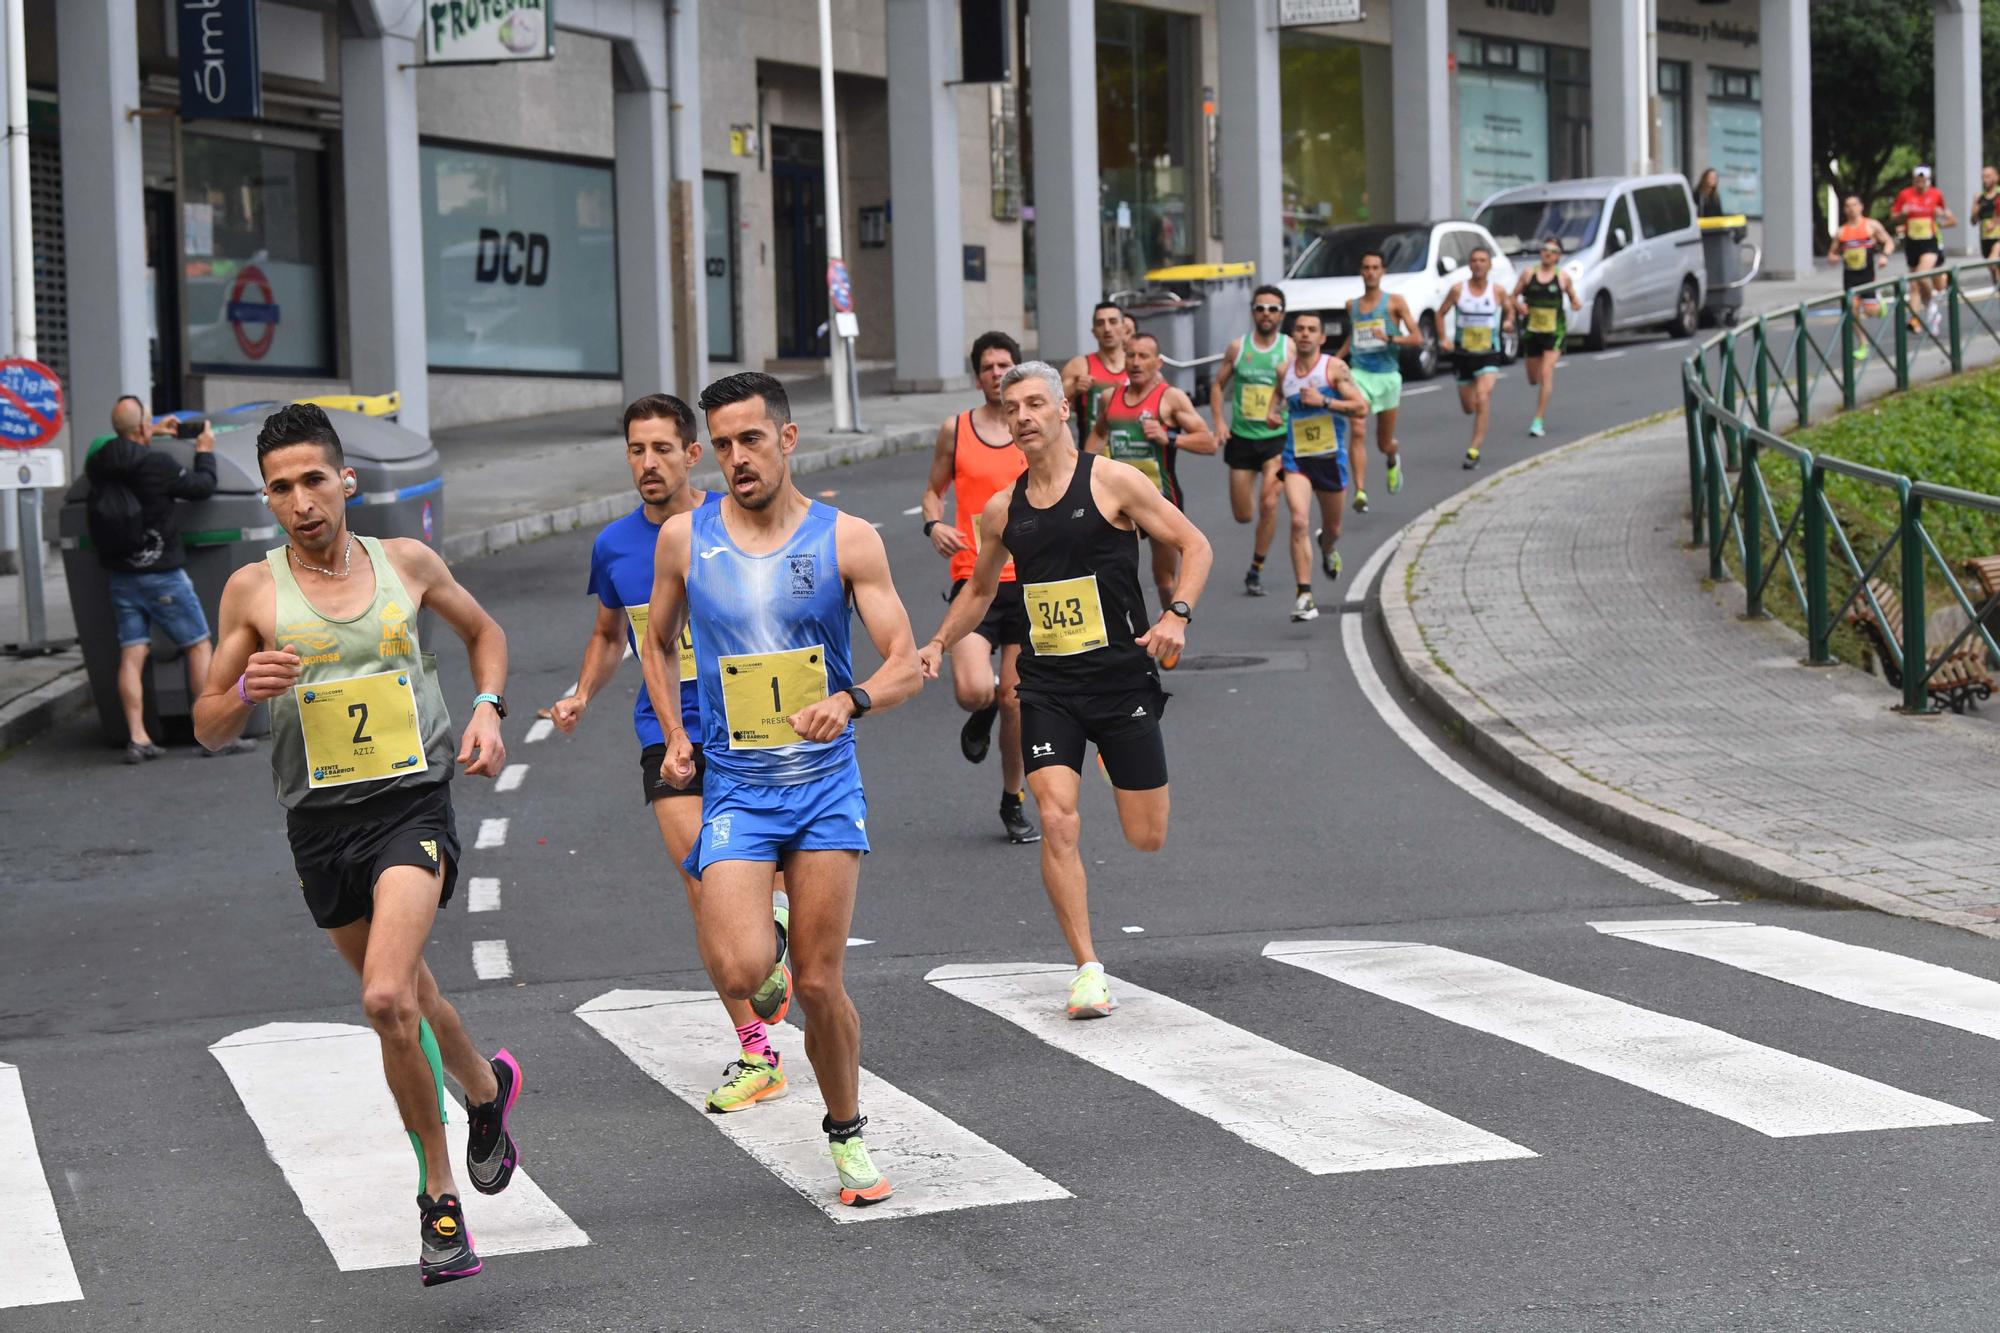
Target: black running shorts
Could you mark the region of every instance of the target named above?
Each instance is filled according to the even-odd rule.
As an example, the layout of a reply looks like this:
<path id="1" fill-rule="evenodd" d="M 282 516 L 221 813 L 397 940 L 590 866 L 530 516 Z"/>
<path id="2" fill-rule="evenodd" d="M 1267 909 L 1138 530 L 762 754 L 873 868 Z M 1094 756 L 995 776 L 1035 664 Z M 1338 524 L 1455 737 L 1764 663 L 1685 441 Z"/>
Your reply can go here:
<path id="1" fill-rule="evenodd" d="M 1224 460 L 1228 468 L 1234 470 L 1259 471 L 1271 460 L 1281 456 L 1287 436 L 1282 429 L 1277 435 L 1267 438 L 1250 439 L 1233 433 L 1224 447 Z"/>
<path id="2" fill-rule="evenodd" d="M 1029 641 L 1029 623 L 1022 586 L 1018 581 L 1009 580 L 1000 583 L 995 597 L 983 620 L 972 630 L 996 648 L 1004 645 L 1026 645 Z M 958 580 L 953 583 L 947 596 L 947 601 L 954 600 L 968 580 Z"/>
<path id="3" fill-rule="evenodd" d="M 668 747 L 662 742 L 644 747 L 640 761 L 644 802 L 649 805 L 659 799 L 686 796 L 700 798 L 703 793 L 703 782 L 706 766 L 702 745 L 693 745 L 694 776 L 685 788 L 676 788 L 661 778 L 660 772 Z"/>
<path id="4" fill-rule="evenodd" d="M 1168 775 L 1160 718 L 1169 695 L 1154 681 L 1139 690 L 1104 694 L 1055 694 L 1021 688 L 1022 750 L 1027 771 L 1058 765 L 1082 772 L 1087 744 L 1095 744 L 1113 786 L 1128 791 L 1153 790 L 1167 785 Z"/>
<path id="5" fill-rule="evenodd" d="M 1938 263 L 1935 267 L 1942 267 L 1945 257 L 1937 239 L 1906 240 L 1903 251 L 1908 270 L 1913 272 L 1917 270 L 1924 255 L 1933 255 L 1937 257 Z"/>
<path id="6" fill-rule="evenodd" d="M 458 874 L 460 851 L 448 781 L 414 789 L 397 791 L 345 808 L 294 810 L 288 813 L 287 829 L 302 893 L 317 926 L 330 930 L 372 916 L 374 886 L 389 868 L 414 865 L 429 871 L 442 871 L 439 907 L 451 900 Z"/>

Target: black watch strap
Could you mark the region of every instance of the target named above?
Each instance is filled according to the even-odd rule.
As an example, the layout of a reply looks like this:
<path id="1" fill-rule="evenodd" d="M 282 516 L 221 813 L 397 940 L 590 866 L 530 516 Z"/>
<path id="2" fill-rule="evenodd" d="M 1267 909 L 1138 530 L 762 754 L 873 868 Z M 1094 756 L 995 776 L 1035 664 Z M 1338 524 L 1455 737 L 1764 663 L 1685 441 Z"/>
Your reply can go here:
<path id="1" fill-rule="evenodd" d="M 941 519 L 929 519 L 924 522 L 922 527 L 923 535 L 928 538 L 931 535 L 932 529 L 939 525 L 942 521 Z"/>
<path id="2" fill-rule="evenodd" d="M 1168 605 L 1165 609 L 1170 612 L 1180 617 L 1186 622 L 1191 624 L 1192 618 L 1192 609 L 1185 601 L 1177 600 Z"/>
<path id="3" fill-rule="evenodd" d="M 853 703 L 855 717 L 865 716 L 872 709 L 872 701 L 866 691 L 859 686 L 850 686 L 843 691 L 849 695 Z"/>

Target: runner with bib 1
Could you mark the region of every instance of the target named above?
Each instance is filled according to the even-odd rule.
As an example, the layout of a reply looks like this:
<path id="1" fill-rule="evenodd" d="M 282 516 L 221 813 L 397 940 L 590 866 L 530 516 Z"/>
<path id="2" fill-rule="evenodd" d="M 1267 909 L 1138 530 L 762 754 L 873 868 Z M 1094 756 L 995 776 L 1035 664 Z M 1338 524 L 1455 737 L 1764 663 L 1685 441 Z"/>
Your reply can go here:
<path id="1" fill-rule="evenodd" d="M 804 740 L 788 721 L 793 714 L 828 697 L 826 653 L 822 645 L 815 644 L 810 647 L 768 654 L 723 656 L 718 659 L 725 718 L 732 749 L 770 749 L 799 744 Z"/>

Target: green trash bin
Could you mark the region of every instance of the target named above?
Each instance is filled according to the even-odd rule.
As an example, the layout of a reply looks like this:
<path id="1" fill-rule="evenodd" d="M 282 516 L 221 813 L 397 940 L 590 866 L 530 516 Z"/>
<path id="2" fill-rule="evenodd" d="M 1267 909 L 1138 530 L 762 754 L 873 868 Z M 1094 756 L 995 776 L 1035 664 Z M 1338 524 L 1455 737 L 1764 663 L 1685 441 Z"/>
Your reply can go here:
<path id="1" fill-rule="evenodd" d="M 256 432 L 277 404 L 255 402 L 208 415 L 216 434 L 217 491 L 206 501 L 186 506 L 179 517 L 189 573 L 213 633 L 224 585 L 233 572 L 283 542 L 282 533 L 263 503 L 255 449 Z M 443 538 L 443 481 L 441 459 L 427 438 L 385 418 L 329 409 L 348 464 L 356 472 L 360 489 L 348 501 L 348 526 L 359 535 L 419 538 L 437 549 Z M 93 699 L 106 739 L 122 747 L 128 735 L 115 685 L 119 650 L 107 574 L 89 543 L 87 525 L 88 479 L 80 475 L 65 494 L 57 527 L 68 588 Z M 190 740 L 192 701 L 187 690 L 181 650 L 156 632 L 146 670 L 147 726 L 157 736 Z M 161 438 L 150 445 L 191 466 L 194 442 Z M 260 736 L 268 731 L 267 708 L 256 709 L 245 733 Z M 419 621 L 419 639 L 431 634 L 431 616 Z"/>

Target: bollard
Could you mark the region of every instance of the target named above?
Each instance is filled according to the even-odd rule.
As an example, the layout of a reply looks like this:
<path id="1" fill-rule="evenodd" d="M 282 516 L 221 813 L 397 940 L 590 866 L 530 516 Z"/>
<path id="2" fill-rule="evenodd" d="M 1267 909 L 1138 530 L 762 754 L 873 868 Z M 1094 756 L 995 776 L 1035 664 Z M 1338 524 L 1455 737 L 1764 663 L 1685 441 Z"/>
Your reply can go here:
<path id="1" fill-rule="evenodd" d="M 1856 324 L 1858 308 L 1854 292 L 1843 293 L 1841 329 L 1841 380 L 1843 409 L 1852 410 L 1857 404 L 1857 353 L 1860 343 L 1860 335 Z"/>
<path id="2" fill-rule="evenodd" d="M 1903 677 L 1904 711 L 1912 715 L 1933 712 L 1925 682 L 1928 668 L 1926 637 L 1924 558 L 1921 524 L 1922 497 L 1909 492 L 1905 481 L 1902 503 L 1902 522 L 1898 530 L 1903 610 Z"/>
<path id="3" fill-rule="evenodd" d="M 1824 497 L 1824 474 L 1815 461 L 1802 462 L 1801 503 L 1806 506 L 1802 524 L 1806 563 L 1806 613 L 1808 632 L 1808 664 L 1819 666 L 1834 664 L 1830 650 L 1831 629 L 1828 585 L 1828 538 Z"/>
<path id="4" fill-rule="evenodd" d="M 1759 460 L 1761 450 L 1758 440 L 1753 436 L 1746 439 L 1743 450 L 1743 464 L 1739 477 L 1743 547 L 1745 599 L 1745 618 L 1763 618 L 1762 590 L 1763 580 L 1763 534 L 1762 530 L 1763 488 Z"/>

